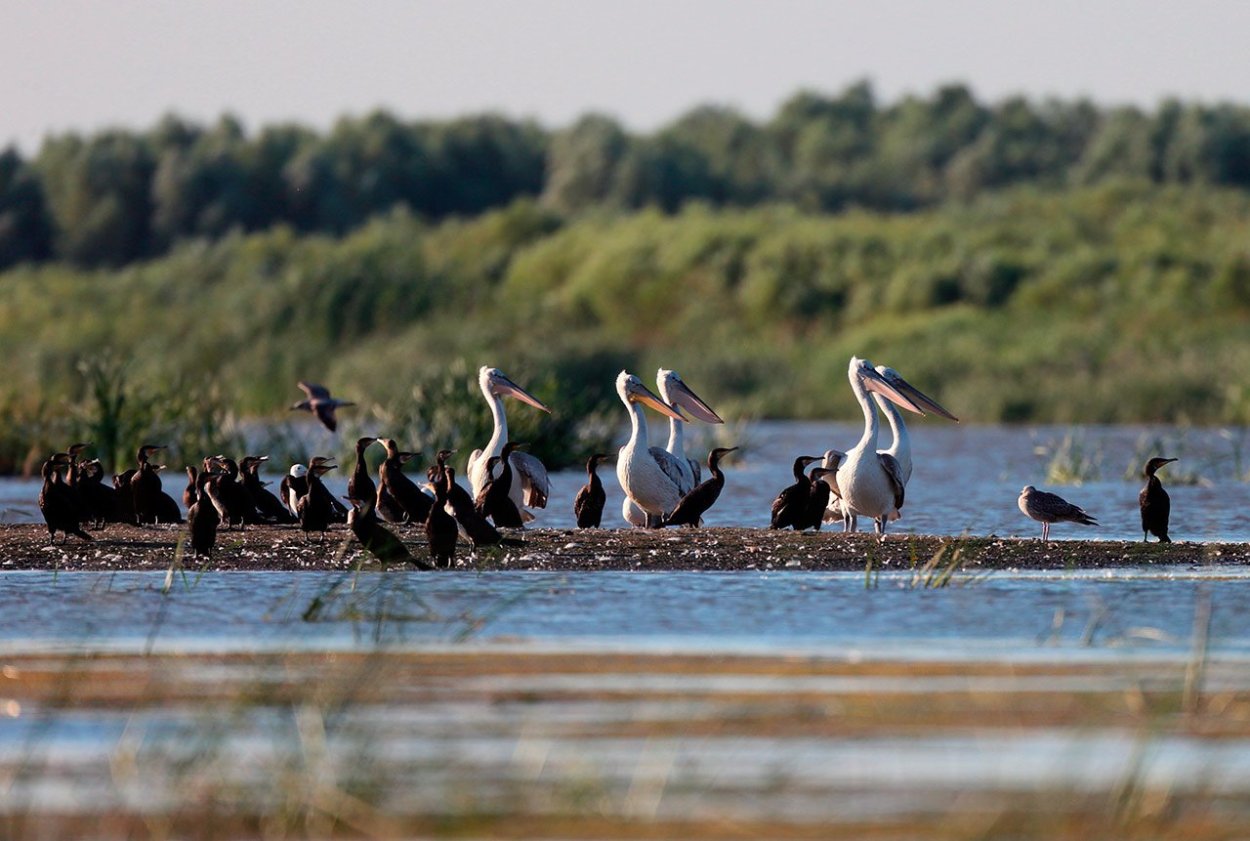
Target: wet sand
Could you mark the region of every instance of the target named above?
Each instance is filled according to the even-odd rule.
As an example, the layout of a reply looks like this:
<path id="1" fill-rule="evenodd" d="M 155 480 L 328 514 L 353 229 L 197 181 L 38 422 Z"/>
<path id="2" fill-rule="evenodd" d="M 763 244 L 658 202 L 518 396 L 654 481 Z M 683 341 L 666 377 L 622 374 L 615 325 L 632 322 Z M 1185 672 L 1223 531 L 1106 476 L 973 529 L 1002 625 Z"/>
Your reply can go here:
<path id="1" fill-rule="evenodd" d="M 744 528 L 589 530 L 532 529 L 511 534 L 522 545 L 476 550 L 463 543 L 457 549 L 456 568 L 561 571 L 624 570 L 649 571 L 712 571 L 798 569 L 827 571 L 906 570 L 928 568 L 935 577 L 945 572 L 1012 569 L 1063 570 L 1167 565 L 1238 566 L 1250 563 L 1250 544 L 1176 542 L 1172 544 L 1086 540 L 1056 540 L 1044 545 L 1038 539 L 889 535 L 883 543 L 872 534 L 800 533 Z M 115 524 L 95 533 L 93 542 L 59 536 L 52 546 L 43 525 L 0 525 L 0 570 L 163 570 L 175 565 L 208 570 L 328 570 L 378 566 L 343 525 L 325 534 L 306 535 L 296 527 L 256 526 L 220 533 L 212 558 L 196 558 L 185 545 L 185 527 L 134 527 Z M 420 527 L 392 527 L 416 557 L 427 556 L 424 534 Z"/>

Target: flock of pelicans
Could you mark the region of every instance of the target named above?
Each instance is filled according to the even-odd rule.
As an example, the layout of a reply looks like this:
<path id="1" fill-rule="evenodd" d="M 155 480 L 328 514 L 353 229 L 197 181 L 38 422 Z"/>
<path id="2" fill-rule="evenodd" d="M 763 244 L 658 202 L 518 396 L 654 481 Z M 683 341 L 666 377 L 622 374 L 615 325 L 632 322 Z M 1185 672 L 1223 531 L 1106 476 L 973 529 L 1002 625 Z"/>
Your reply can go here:
<path id="1" fill-rule="evenodd" d="M 189 465 L 182 500 L 188 514 L 184 522 L 178 502 L 163 490 L 160 465 L 152 460 L 165 447 L 145 444 L 137 452 L 137 465 L 105 482 L 100 460 L 79 460 L 87 444 L 76 444 L 44 461 L 39 504 L 52 541 L 57 531 L 89 540 L 84 524 L 99 528 L 112 521 L 143 525 L 187 522 L 190 546 L 199 555 L 211 554 L 219 528 L 259 524 L 298 525 L 306 532 L 325 532 L 332 524 L 345 522 L 364 548 L 385 563 L 405 562 L 424 568 L 452 566 L 457 543 L 462 537 L 475 547 L 519 543 L 499 529 L 519 529 L 534 516 L 526 509 L 546 508 L 550 486 L 543 463 L 509 440 L 504 397 L 516 399 L 544 412 L 548 407 L 495 368 L 482 367 L 478 382 L 493 415 L 494 431 L 486 446 L 471 453 L 467 467 L 469 490 L 457 483 L 455 469 L 446 463 L 455 450 L 439 450 L 422 486 L 404 473 L 404 465 L 420 454 L 402 450 L 392 438 L 360 437 L 343 505 L 325 486 L 321 477 L 338 466 L 322 455 L 290 467 L 276 496 L 258 474 L 268 456 L 247 456 L 238 461 L 221 455 L 204 458 L 198 468 Z M 883 539 L 888 522 L 900 518 L 912 469 L 911 443 L 900 409 L 958 419 L 892 369 L 852 357 L 847 376 L 864 416 L 864 430 L 857 444 L 847 451 L 829 449 L 821 456 L 798 456 L 793 465 L 794 483 L 782 490 L 772 505 L 771 528 L 820 529 L 823 522 L 841 521 L 845 531 L 856 531 L 859 517 L 870 517 Z M 700 463 L 685 456 L 683 438 L 687 417 L 711 424 L 724 422 L 673 370 L 659 369 L 656 395 L 637 376 L 621 371 L 615 389 L 631 415 L 631 435 L 616 457 L 616 474 L 625 495 L 621 516 L 633 526 L 698 526 L 726 482 L 719 461 L 737 448 L 715 447 L 706 462 L 711 477 L 703 481 Z M 1017 500 L 1021 512 L 1042 524 L 1042 540 L 1048 540 L 1052 522 L 1098 523 L 1087 512 L 1055 495 L 1026 486 Z M 1144 469 L 1147 482 L 1140 495 L 1143 533 L 1168 543 L 1169 499 L 1155 472 L 1173 458 L 1151 458 Z M 606 496 L 596 468 L 611 455 L 596 454 L 587 461 L 588 480 L 575 497 L 574 510 L 579 528 L 600 527 Z M 353 404 L 335 398 L 322 386 L 300 382 L 307 398 L 291 408 L 312 412 L 332 433 L 336 428 L 335 409 Z M 417 559 L 383 522 L 424 526 L 431 560 Z M 645 407 L 669 419 L 669 438 L 666 447 L 649 446 Z M 375 481 L 367 469 L 365 451 L 376 443 L 387 451 Z M 881 411 L 894 437 L 889 448 L 879 449 Z"/>

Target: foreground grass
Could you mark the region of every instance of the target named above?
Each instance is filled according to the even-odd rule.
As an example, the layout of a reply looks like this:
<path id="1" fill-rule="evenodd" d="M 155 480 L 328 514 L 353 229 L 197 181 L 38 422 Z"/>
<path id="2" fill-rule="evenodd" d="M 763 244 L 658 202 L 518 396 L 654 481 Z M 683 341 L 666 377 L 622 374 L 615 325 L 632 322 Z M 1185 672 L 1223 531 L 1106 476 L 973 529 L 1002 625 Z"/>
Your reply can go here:
<path id="1" fill-rule="evenodd" d="M 1041 663 L 852 662 L 840 657 L 571 654 L 510 651 L 236 654 L 232 655 L 6 655 L 2 682 L 8 713 L 27 728 L 25 742 L 0 749 L 0 824 L 6 837 L 180 838 L 480 837 L 615 838 L 1091 838 L 1221 839 L 1239 837 L 1249 817 L 1245 779 L 1181 779 L 1153 761 L 1154 749 L 1178 741 L 1216 758 L 1250 740 L 1250 686 L 1239 664 L 1204 663 L 1210 691 L 1192 684 L 1190 665 L 1175 662 Z M 1073 743 L 1063 767 L 990 783 L 975 770 L 989 753 L 1057 733 Z M 801 756 L 838 756 L 874 743 L 888 769 L 891 745 L 927 745 L 933 767 L 880 776 L 867 758 L 860 773 L 804 772 Z M 88 738 L 71 754 L 50 747 L 84 722 L 126 722 L 121 737 Z M 1107 757 L 1079 747 L 1083 734 L 1133 746 L 1107 768 Z M 701 756 L 739 756 L 731 770 Z M 41 789 L 61 796 L 31 799 Z"/>

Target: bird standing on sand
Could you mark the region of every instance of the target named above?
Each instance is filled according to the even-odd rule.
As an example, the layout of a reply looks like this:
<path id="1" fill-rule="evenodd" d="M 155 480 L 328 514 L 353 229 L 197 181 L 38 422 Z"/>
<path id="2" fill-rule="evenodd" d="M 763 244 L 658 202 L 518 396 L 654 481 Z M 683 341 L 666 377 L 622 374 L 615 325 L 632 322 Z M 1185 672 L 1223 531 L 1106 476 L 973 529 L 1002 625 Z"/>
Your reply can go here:
<path id="1" fill-rule="evenodd" d="M 502 455 L 504 446 L 509 439 L 507 421 L 503 397 L 511 397 L 547 413 L 551 410 L 542 402 L 512 381 L 497 368 L 483 366 L 479 371 L 479 386 L 489 405 L 493 420 L 493 433 L 485 448 L 475 450 L 470 454 L 466 468 L 466 476 L 470 484 L 470 491 L 476 498 L 491 475 L 487 467 L 490 457 Z M 525 520 L 534 518 L 525 508 L 545 508 L 550 490 L 550 483 L 546 468 L 539 459 L 527 453 L 513 452 L 509 459 L 514 475 L 510 493 L 513 501 Z"/>
<path id="2" fill-rule="evenodd" d="M 366 500 L 375 500 L 377 492 L 375 484 L 369 474 L 364 454 L 370 446 L 379 440 L 375 437 L 362 437 L 357 440 L 355 447 L 356 462 L 348 482 L 348 498 L 364 504 Z M 372 511 L 373 505 L 371 501 L 367 508 Z"/>
<path id="3" fill-rule="evenodd" d="M 268 455 L 261 456 L 245 456 L 239 463 L 242 484 L 249 493 L 256 511 L 267 521 L 280 524 L 294 523 L 295 519 L 278 497 L 268 490 L 259 475 L 259 469 L 262 464 L 270 459 Z"/>
<path id="4" fill-rule="evenodd" d="M 481 488 L 475 500 L 475 509 L 480 516 L 490 519 L 499 528 L 524 528 L 524 520 L 522 512 L 513 499 L 511 493 L 514 477 L 511 455 L 521 444 L 510 441 L 504 445 L 501 457 L 491 456 L 487 462 L 486 471 L 488 478 Z M 497 476 L 493 472 L 497 465 L 502 468 Z"/>
<path id="5" fill-rule="evenodd" d="M 346 497 L 353 506 L 348 515 L 348 526 L 365 549 L 384 565 L 392 563 L 407 563 L 424 570 L 434 569 L 432 565 L 426 561 L 415 558 L 396 535 L 384 527 L 373 512 L 375 502 L 372 496 L 361 499 Z"/>
<path id="6" fill-rule="evenodd" d="M 320 385 L 301 380 L 296 384 L 306 394 L 307 398 L 292 405 L 290 410 L 302 410 L 312 412 L 317 418 L 331 433 L 337 429 L 336 408 L 343 406 L 354 406 L 355 402 L 339 400 L 331 396 L 329 390 Z"/>
<path id="7" fill-rule="evenodd" d="M 38 499 L 38 506 L 44 517 L 48 529 L 50 542 L 55 542 L 55 531 L 61 531 L 67 536 L 73 534 L 87 541 L 94 539 L 81 528 L 82 510 L 77 497 L 70 485 L 60 478 L 59 471 L 63 469 L 68 470 L 71 456 L 66 453 L 56 453 L 48 458 L 42 465 L 41 472 L 43 483 Z"/>
<path id="8" fill-rule="evenodd" d="M 672 512 L 665 520 L 663 525 L 686 525 L 692 527 L 700 525 L 702 516 L 717 500 L 724 486 L 725 478 L 719 467 L 719 462 L 724 455 L 739 448 L 714 448 L 709 454 L 707 463 L 711 477 L 698 485 L 682 498 Z"/>
<path id="9" fill-rule="evenodd" d="M 781 490 L 771 506 L 770 529 L 783 529 L 792 527 L 800 531 L 803 527 L 800 523 L 805 522 L 813 488 L 812 479 L 804 473 L 808 465 L 822 458 L 818 456 L 799 456 L 794 460 L 793 467 L 794 483 Z"/>
<path id="10" fill-rule="evenodd" d="M 315 457 L 308 466 L 307 479 L 307 492 L 297 500 L 297 514 L 301 528 L 304 532 L 321 531 L 323 538 L 333 518 L 334 509 L 329 500 L 330 496 L 321 481 L 321 476 L 337 467 L 329 458 Z"/>
<path id="11" fill-rule="evenodd" d="M 1178 459 L 1172 458 L 1152 457 L 1145 465 L 1143 474 L 1147 481 L 1139 495 L 1143 540 L 1148 541 L 1149 534 L 1154 534 L 1161 543 L 1171 543 L 1168 528 L 1170 512 L 1170 498 L 1156 475 L 1156 471 L 1165 465 Z"/>
<path id="12" fill-rule="evenodd" d="M 456 520 L 446 510 L 449 477 L 445 474 L 434 482 L 435 500 L 424 523 L 429 552 L 434 564 L 446 568 L 453 567 L 456 544 L 459 533 Z"/>
<path id="13" fill-rule="evenodd" d="M 606 492 L 595 470 L 599 463 L 611 457 L 607 454 L 594 454 L 588 459 L 586 466 L 588 482 L 580 488 L 574 500 L 574 511 L 578 528 L 599 528 L 606 501 Z"/>
<path id="14" fill-rule="evenodd" d="M 1098 522 L 1081 508 L 1054 494 L 1038 490 L 1033 486 L 1024 486 L 1018 500 L 1018 507 L 1028 517 L 1042 523 L 1042 538 L 1044 542 L 1048 541 L 1050 524 L 1057 522 L 1073 522 L 1085 525 L 1099 526 Z"/>
<path id="15" fill-rule="evenodd" d="M 162 492 L 162 484 L 155 465 L 150 462 L 150 457 L 160 450 L 165 449 L 164 445 L 143 445 L 138 450 L 136 456 L 139 468 L 129 478 L 129 490 L 132 495 L 134 510 L 138 524 L 143 525 L 154 524 L 157 520 L 157 510 L 160 506 L 160 496 Z"/>
<path id="16" fill-rule="evenodd" d="M 380 466 L 379 473 L 382 486 L 391 500 L 403 511 L 407 522 L 420 524 L 425 522 L 433 505 L 433 500 L 403 473 L 403 465 L 420 454 L 419 452 L 400 451 L 394 439 L 380 438 L 379 442 L 386 448 L 387 456 Z"/>
<path id="17" fill-rule="evenodd" d="M 211 557 L 217 536 L 217 530 L 220 523 L 220 510 L 225 507 L 217 495 L 219 475 L 206 469 L 197 475 L 193 490 L 194 495 L 187 512 L 187 520 L 191 547 L 197 557 Z"/>

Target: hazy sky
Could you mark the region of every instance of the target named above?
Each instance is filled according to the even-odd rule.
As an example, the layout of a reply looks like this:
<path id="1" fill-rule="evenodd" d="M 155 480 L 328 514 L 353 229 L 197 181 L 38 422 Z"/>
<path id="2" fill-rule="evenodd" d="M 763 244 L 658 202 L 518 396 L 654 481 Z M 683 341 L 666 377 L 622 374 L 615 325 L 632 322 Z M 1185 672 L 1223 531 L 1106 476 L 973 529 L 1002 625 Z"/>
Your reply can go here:
<path id="1" fill-rule="evenodd" d="M 13 141 L 33 152 L 46 132 L 96 129 L 110 124 L 145 129 L 170 110 L 205 122 L 231 110 L 250 128 L 285 119 L 326 127 L 338 116 L 384 107 L 407 119 L 497 110 L 559 126 L 592 109 L 612 113 L 634 129 L 651 130 L 699 103 L 725 103 L 762 118 L 801 86 L 834 93 L 855 80 L 869 78 L 883 102 L 908 92 L 926 94 L 943 81 L 966 81 L 980 97 L 993 101 L 1017 93 L 1153 106 L 1164 96 L 1250 102 L 1250 2 L 1047 0 L 1041 2 L 930 0 L 839 2 L 688 0 L 382 2 L 149 0 L 6 0 L 0 70 L 5 92 L 0 109 L 0 146 Z"/>

